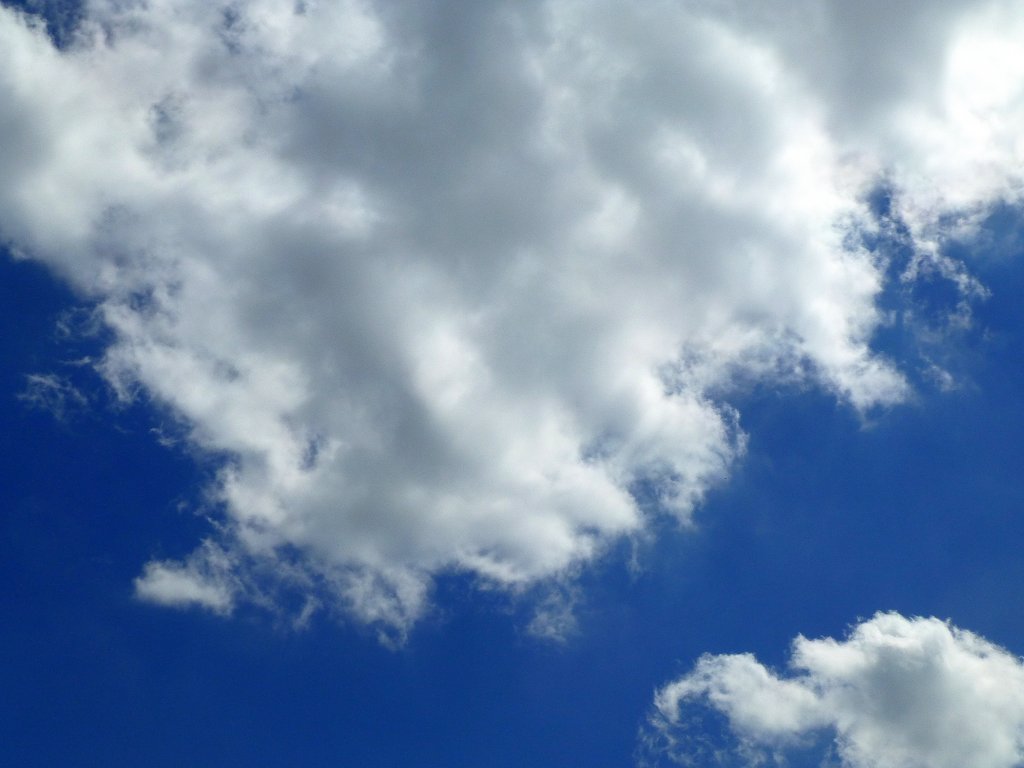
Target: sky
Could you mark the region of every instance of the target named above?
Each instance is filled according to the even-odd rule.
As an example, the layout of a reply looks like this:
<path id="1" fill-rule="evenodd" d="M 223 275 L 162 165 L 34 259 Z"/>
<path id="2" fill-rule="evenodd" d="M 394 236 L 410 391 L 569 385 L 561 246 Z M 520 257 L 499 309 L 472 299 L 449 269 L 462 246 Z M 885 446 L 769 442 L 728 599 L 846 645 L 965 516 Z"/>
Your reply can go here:
<path id="1" fill-rule="evenodd" d="M 0 754 L 5 765 L 592 766 L 842 766 L 846 768 L 1013 768 L 1024 764 L 1024 620 L 1020 613 L 1024 419 L 1024 56 L 1024 9 L 1009 0 L 878 1 L 552 0 L 501 2 L 3 0 L 0 4 L 0 565 Z"/>

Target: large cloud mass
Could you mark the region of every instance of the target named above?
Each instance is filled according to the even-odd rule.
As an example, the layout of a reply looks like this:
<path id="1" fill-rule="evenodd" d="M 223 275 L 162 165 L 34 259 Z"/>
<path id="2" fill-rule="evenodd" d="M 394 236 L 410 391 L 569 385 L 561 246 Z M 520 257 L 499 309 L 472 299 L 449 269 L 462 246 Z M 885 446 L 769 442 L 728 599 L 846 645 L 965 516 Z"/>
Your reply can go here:
<path id="1" fill-rule="evenodd" d="M 889 612 L 857 625 L 846 640 L 796 638 L 791 661 L 794 675 L 781 678 L 750 655 L 704 656 L 691 673 L 661 689 L 656 695 L 657 724 L 665 738 L 663 743 L 682 764 L 705 765 L 731 764 L 734 758 L 746 764 L 786 764 L 785 754 L 810 743 L 815 732 L 826 731 L 842 764 L 854 768 L 1010 768 L 1024 764 L 1024 662 L 984 639 L 936 619 L 910 618 Z M 722 713 L 737 740 L 734 749 L 712 748 L 707 731 L 688 732 L 687 721 L 701 705 Z"/>
<path id="2" fill-rule="evenodd" d="M 138 582 L 139 595 L 164 603 L 199 603 L 224 612 L 241 599 L 260 599 L 267 571 L 364 619 L 402 628 L 423 610 L 432 574 L 456 570 L 513 588 L 564 573 L 646 525 L 635 488 L 655 489 L 656 509 L 683 521 L 744 448 L 736 412 L 718 397 L 736 378 L 818 382 L 860 410 L 897 402 L 908 392 L 902 373 L 870 350 L 886 264 L 864 248 L 862 235 L 878 225 L 864 201 L 884 183 L 917 260 L 970 288 L 969 279 L 937 250 L 951 226 L 962 236 L 992 202 L 1017 199 L 1022 155 L 1022 66 L 1015 47 L 1024 26 L 1019 4 L 994 2 L 494 2 L 90 1 L 76 31 L 59 50 L 32 18 L 0 6 L 0 232 L 16 252 L 49 264 L 94 304 L 114 338 L 99 369 L 124 398 L 143 393 L 181 418 L 193 446 L 226 458 L 213 493 L 223 512 L 218 534 L 183 562 L 151 561 Z"/>

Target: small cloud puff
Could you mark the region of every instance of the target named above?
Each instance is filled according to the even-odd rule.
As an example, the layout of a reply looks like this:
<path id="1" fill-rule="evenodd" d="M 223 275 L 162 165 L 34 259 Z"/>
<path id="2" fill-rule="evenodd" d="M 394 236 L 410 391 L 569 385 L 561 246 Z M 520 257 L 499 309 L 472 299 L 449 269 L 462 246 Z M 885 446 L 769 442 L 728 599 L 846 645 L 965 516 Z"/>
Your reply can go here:
<path id="1" fill-rule="evenodd" d="M 692 672 L 657 691 L 649 741 L 663 755 L 682 765 L 783 764 L 801 750 L 835 758 L 849 768 L 1012 768 L 1024 762 L 1024 663 L 1016 656 L 976 635 L 934 618 L 906 618 L 896 613 L 881 613 L 853 628 L 846 640 L 797 638 L 793 645 L 789 674 L 782 675 L 765 667 L 749 654 L 702 657 Z M 725 726 L 714 726 L 707 713 L 724 715 Z"/>
<path id="2" fill-rule="evenodd" d="M 237 588 L 230 574 L 230 560 L 226 554 L 210 542 L 206 542 L 186 561 L 152 561 L 147 564 L 142 574 L 134 581 L 135 595 L 141 600 L 167 606 L 181 608 L 195 606 L 226 615 L 233 610 Z"/>

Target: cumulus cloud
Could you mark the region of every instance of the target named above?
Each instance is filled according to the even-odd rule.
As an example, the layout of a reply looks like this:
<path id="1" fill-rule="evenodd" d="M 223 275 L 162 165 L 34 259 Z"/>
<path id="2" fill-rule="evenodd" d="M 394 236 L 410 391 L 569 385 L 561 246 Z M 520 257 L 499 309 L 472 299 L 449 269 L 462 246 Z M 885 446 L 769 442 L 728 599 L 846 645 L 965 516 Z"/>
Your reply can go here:
<path id="1" fill-rule="evenodd" d="M 748 764 L 782 765 L 794 751 L 814 745 L 814 736 L 824 733 L 834 755 L 849 768 L 1010 768 L 1024 763 L 1024 662 L 975 634 L 934 618 L 907 618 L 895 613 L 881 613 L 853 628 L 846 640 L 797 638 L 793 644 L 790 675 L 783 676 L 765 667 L 749 654 L 701 657 L 694 671 L 657 691 L 654 723 L 662 737 L 661 746 L 681 764 L 720 765 L 743 759 Z M 726 749 L 727 738 L 715 743 L 707 730 L 692 727 L 702 707 L 723 714 L 735 743 Z"/>
<path id="2" fill-rule="evenodd" d="M 1023 75 L 1010 53 L 1023 17 L 1012 3 L 849 3 L 615 2 L 235 2 L 90 0 L 59 50 L 34 19 L 0 6 L 0 234 L 18 253 L 45 262 L 95 305 L 114 338 L 99 369 L 122 398 L 141 392 L 187 423 L 192 445 L 226 459 L 212 493 L 222 508 L 217 547 L 230 555 L 233 578 L 200 591 L 206 548 L 185 564 L 152 563 L 139 579 L 140 596 L 175 595 L 222 608 L 261 591 L 250 564 L 287 562 L 305 572 L 299 582 L 365 620 L 405 628 L 426 608 L 432 576 L 457 571 L 515 591 L 578 569 L 619 537 L 641 533 L 650 514 L 674 515 L 682 524 L 744 450 L 739 414 L 721 397 L 737 379 L 817 383 L 860 410 L 897 403 L 909 392 L 897 365 L 871 352 L 886 264 L 863 246 L 863 234 L 877 226 L 865 199 L 880 182 L 888 187 L 921 262 L 940 266 L 968 292 L 971 278 L 939 250 L 950 226 L 963 238 L 993 201 L 1017 201 Z M 634 495 L 641 484 L 658 502 L 642 510 Z"/>

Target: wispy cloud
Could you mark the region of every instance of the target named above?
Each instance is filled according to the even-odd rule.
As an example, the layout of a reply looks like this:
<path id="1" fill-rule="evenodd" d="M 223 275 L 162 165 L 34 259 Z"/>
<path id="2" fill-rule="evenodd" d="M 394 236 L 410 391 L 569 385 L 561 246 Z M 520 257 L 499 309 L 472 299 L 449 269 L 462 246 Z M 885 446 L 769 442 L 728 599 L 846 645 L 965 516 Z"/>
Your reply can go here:
<path id="1" fill-rule="evenodd" d="M 77 411 L 84 410 L 88 405 L 88 399 L 68 378 L 55 373 L 34 373 L 25 375 L 25 385 L 17 398 L 29 406 L 49 413 L 59 421 L 63 421 Z"/>

